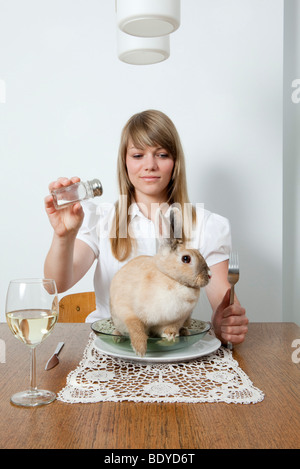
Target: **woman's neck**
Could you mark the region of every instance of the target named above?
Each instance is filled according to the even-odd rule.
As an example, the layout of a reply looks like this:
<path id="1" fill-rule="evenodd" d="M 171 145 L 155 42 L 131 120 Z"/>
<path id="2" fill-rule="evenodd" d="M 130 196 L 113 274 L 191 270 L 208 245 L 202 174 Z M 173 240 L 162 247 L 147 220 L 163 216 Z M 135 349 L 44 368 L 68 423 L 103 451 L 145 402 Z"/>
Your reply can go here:
<path id="1" fill-rule="evenodd" d="M 160 207 L 163 213 L 167 212 L 168 205 L 167 201 L 167 197 L 161 196 L 161 197 L 145 195 L 143 194 L 135 193 L 134 200 L 137 204 L 140 210 L 143 214 L 145 216 L 155 222 L 155 215 L 158 208 Z"/>

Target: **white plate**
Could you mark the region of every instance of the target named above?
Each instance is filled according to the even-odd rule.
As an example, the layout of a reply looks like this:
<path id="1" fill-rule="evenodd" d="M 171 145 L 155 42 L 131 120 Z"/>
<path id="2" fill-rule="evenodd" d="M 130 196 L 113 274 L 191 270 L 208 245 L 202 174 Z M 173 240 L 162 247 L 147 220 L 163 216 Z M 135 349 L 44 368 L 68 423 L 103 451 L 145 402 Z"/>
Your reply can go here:
<path id="1" fill-rule="evenodd" d="M 205 337 L 192 345 L 186 348 L 171 351 L 162 353 L 160 352 L 147 352 L 145 357 L 138 357 L 135 352 L 130 350 L 122 351 L 116 346 L 111 345 L 103 341 L 98 336 L 94 340 L 94 345 L 99 351 L 110 356 L 124 359 L 132 361 L 156 363 L 162 363 L 186 361 L 210 354 L 217 350 L 221 345 L 220 340 L 207 334 Z"/>

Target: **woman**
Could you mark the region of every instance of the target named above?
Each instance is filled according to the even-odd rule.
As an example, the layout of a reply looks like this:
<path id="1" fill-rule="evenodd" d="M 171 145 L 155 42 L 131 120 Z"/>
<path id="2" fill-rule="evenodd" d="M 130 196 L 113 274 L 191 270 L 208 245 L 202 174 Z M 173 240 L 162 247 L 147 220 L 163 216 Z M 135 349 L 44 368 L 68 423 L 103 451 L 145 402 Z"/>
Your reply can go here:
<path id="1" fill-rule="evenodd" d="M 169 205 L 176 203 L 181 207 L 190 206 L 187 192 L 184 157 L 178 133 L 172 121 L 164 114 L 158 111 L 151 110 L 139 113 L 131 117 L 122 131 L 118 161 L 118 179 L 120 194 L 119 200 L 115 206 L 86 204 L 84 211 L 80 203 L 59 211 L 54 208 L 52 196 L 46 196 L 45 201 L 46 212 L 54 230 L 52 243 L 45 262 L 45 276 L 56 280 L 59 293 L 68 290 L 83 277 L 97 258 L 94 281 L 97 309 L 86 320 L 91 322 L 102 317 L 109 317 L 109 288 L 112 277 L 130 258 L 143 254 L 153 255 L 156 251 L 155 226 L 155 214 L 158 206 L 165 212 Z M 194 207 L 189 218 L 183 209 L 183 238 L 191 247 L 198 248 L 209 266 L 213 277 L 205 289 L 212 308 L 212 323 L 216 336 L 224 343 L 230 342 L 236 344 L 243 342 L 247 331 L 248 318 L 236 297 L 233 305 L 229 305 L 230 287 L 227 278 L 230 243 L 230 231 L 228 221 L 224 218 L 205 210 L 199 218 Z M 75 177 L 70 179 L 61 178 L 49 185 L 50 191 L 76 182 L 80 179 Z"/>

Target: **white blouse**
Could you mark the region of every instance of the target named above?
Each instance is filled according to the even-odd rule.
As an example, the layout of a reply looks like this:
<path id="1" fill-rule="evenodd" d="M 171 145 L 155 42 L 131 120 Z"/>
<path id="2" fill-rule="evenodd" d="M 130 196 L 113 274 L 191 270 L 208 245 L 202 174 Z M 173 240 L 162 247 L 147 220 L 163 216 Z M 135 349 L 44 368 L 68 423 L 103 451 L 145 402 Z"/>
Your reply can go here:
<path id="1" fill-rule="evenodd" d="M 109 298 L 109 292 L 111 280 L 117 271 L 133 257 L 140 255 L 155 255 L 157 242 L 155 234 L 155 227 L 153 222 L 142 214 L 137 204 L 133 204 L 130 208 L 131 219 L 129 228 L 137 240 L 137 249 L 129 258 L 122 262 L 118 261 L 112 254 L 110 243 L 110 236 L 112 224 L 114 217 L 114 204 L 108 204 L 104 203 L 97 205 L 92 201 L 86 201 L 82 203 L 85 214 L 84 221 L 78 233 L 77 238 L 85 242 L 94 251 L 97 261 L 94 276 L 94 286 L 96 297 L 96 310 L 87 317 L 86 322 L 93 322 L 99 319 L 110 317 Z M 189 247 L 198 249 L 210 267 L 229 258 L 231 246 L 231 235 L 229 221 L 223 217 L 205 210 L 202 204 L 196 204 L 197 218 L 196 226 L 193 230 Z"/>

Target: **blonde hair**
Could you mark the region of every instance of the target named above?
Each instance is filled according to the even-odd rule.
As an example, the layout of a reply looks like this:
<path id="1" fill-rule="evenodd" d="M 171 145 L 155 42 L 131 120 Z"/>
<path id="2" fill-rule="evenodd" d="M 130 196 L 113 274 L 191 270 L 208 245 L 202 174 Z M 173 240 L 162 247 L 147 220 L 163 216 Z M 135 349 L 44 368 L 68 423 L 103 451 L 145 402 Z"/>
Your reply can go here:
<path id="1" fill-rule="evenodd" d="M 185 160 L 181 142 L 176 128 L 170 118 L 160 111 L 154 110 L 147 110 L 132 116 L 125 125 L 121 134 L 117 167 L 117 171 L 119 190 L 120 195 L 125 197 L 121 197 L 116 204 L 114 228 L 116 236 L 110 238 L 112 251 L 113 255 L 120 261 L 127 259 L 131 253 L 134 242 L 125 228 L 127 234 L 124 238 L 124 226 L 128 227 L 130 220 L 129 208 L 134 200 L 135 189 L 129 179 L 126 164 L 126 157 L 128 144 L 130 139 L 136 148 L 141 148 L 158 145 L 167 150 L 174 160 L 174 166 L 172 174 L 167 190 L 168 197 L 167 202 L 170 205 L 175 203 L 182 207 L 189 202 L 186 179 Z M 192 212 L 192 221 L 195 221 L 195 209 Z M 185 228 L 182 235 L 185 242 L 185 235 L 188 231 Z M 185 226 L 185 220 L 183 220 L 183 226 Z"/>

